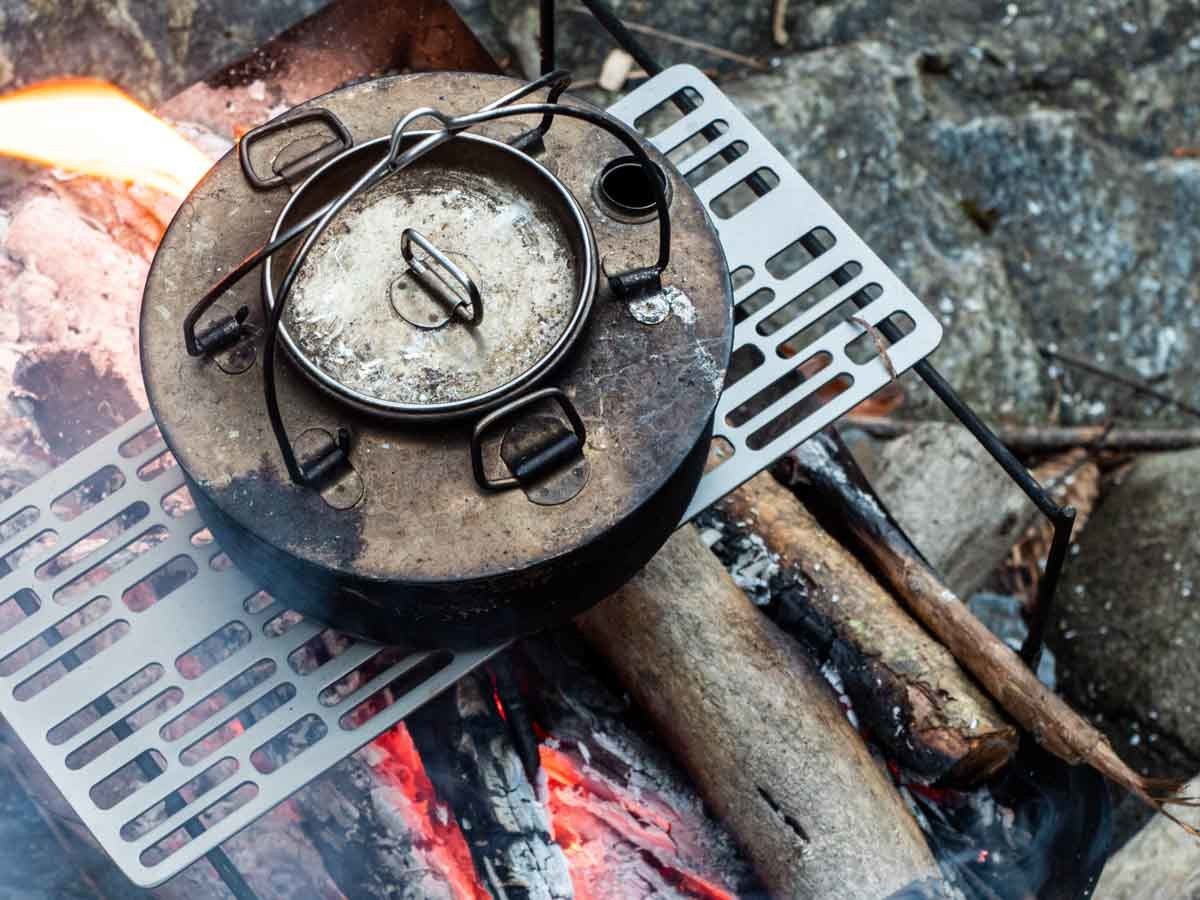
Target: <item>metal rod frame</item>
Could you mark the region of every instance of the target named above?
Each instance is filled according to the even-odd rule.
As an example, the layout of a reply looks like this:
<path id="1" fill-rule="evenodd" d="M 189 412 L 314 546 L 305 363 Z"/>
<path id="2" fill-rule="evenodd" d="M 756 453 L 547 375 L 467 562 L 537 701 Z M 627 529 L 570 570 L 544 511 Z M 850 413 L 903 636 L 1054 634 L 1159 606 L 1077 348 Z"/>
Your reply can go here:
<path id="1" fill-rule="evenodd" d="M 921 360 L 912 367 L 916 373 L 958 420 L 975 438 L 1053 526 L 1053 538 L 1039 586 L 1027 636 L 1020 650 L 1021 657 L 1030 667 L 1036 669 L 1041 655 L 1059 581 L 1069 548 L 1076 512 L 1072 506 L 1060 506 L 1046 489 L 1028 471 L 1011 451 L 928 360 Z M 617 45 L 626 52 L 651 76 L 662 72 L 662 66 L 626 27 L 605 0 L 581 0 L 583 5 L 609 33 Z M 540 0 L 541 65 L 543 73 L 555 68 L 554 0 Z M 902 336 L 889 322 L 880 323 L 880 329 L 891 342 Z M 692 111 L 694 104 L 683 94 L 673 99 L 685 114 Z M 752 175 L 748 185 L 757 195 L 765 194 L 769 187 L 756 181 Z"/>

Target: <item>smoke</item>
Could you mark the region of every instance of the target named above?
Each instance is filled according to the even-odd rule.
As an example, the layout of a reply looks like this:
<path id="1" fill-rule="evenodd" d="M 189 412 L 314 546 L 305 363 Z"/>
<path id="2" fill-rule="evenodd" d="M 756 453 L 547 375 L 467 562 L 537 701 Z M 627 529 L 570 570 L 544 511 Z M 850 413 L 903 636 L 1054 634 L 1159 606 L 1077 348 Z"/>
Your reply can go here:
<path id="1" fill-rule="evenodd" d="M 1108 784 L 1090 767 L 1070 765 L 1047 753 L 1027 738 L 1012 763 L 987 786 L 971 793 L 936 799 L 917 790 L 910 793 L 931 846 L 948 880 L 971 900 L 1019 900 L 1036 897 L 1042 900 L 1063 900 L 1090 897 L 1109 853 L 1112 837 L 1112 807 Z M 902 896 L 925 897 L 918 889 Z"/>

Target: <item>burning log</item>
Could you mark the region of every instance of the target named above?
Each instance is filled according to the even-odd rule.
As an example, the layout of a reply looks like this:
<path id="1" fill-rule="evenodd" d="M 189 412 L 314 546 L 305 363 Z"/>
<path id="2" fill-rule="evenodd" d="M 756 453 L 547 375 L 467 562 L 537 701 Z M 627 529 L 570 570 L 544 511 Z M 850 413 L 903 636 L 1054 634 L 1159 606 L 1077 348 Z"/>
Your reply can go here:
<path id="1" fill-rule="evenodd" d="M 438 793 L 455 811 L 462 825 L 479 877 L 487 884 L 493 896 L 515 899 L 568 900 L 575 895 L 563 850 L 554 841 L 551 823 L 533 785 L 526 779 L 521 761 L 495 705 L 486 676 L 478 673 L 468 676 L 408 718 L 408 726 Z"/>
<path id="2" fill-rule="evenodd" d="M 764 889 L 723 824 L 713 817 L 692 781 L 667 748 L 655 739 L 639 709 L 620 690 L 608 669 L 574 628 L 566 627 L 521 641 L 515 649 L 517 677 L 542 744 L 538 748 L 542 770 L 546 773 L 546 797 L 557 840 L 567 854 L 578 900 L 650 893 L 710 900 L 763 896 Z"/>
<path id="3" fill-rule="evenodd" d="M 1017 749 L 1017 734 L 959 667 L 949 652 L 928 635 L 846 549 L 825 531 L 789 491 L 764 472 L 725 500 L 722 508 L 735 522 L 747 524 L 763 538 L 768 549 L 779 557 L 781 567 L 766 612 L 781 627 L 805 641 L 831 660 L 841 677 L 859 720 L 899 763 L 919 777 L 943 784 L 965 787 L 994 773 L 1011 759 Z"/>
<path id="4" fill-rule="evenodd" d="M 595 674 L 602 666 L 570 629 L 561 629 L 524 640 L 511 656 L 520 658 L 520 672 L 510 689 L 502 689 L 501 677 L 510 670 L 511 657 L 499 657 L 489 668 L 495 685 L 483 673 L 468 677 L 406 720 L 438 793 L 456 812 L 474 859 L 478 876 L 494 897 L 590 900 L 604 897 L 655 894 L 717 900 L 761 893 L 761 887 L 723 828 L 706 811 L 692 784 L 664 751 L 631 725 L 628 705 L 608 690 Z M 533 784 L 526 778 L 522 733 L 539 775 Z"/>
<path id="5" fill-rule="evenodd" d="M 586 636 L 600 649 L 697 782 L 716 814 L 729 824 L 770 890 L 788 897 L 883 897 L 915 883 L 938 878 L 938 871 L 917 825 L 886 775 L 847 720 L 825 680 L 798 647 L 754 608 L 692 529 L 681 530 L 633 581 L 578 620 Z"/>
<path id="6" fill-rule="evenodd" d="M 883 508 L 851 456 L 826 435 L 817 435 L 793 452 L 779 472 L 788 484 L 801 488 L 801 498 L 814 501 L 844 527 L 855 548 L 917 618 L 945 645 L 997 703 L 1047 751 L 1070 764 L 1086 763 L 1155 808 L 1178 801 L 1179 782 L 1140 776 L 1121 760 L 1103 734 L 1042 683 L 1013 650 L 986 628 L 940 579 Z"/>
<path id="7" fill-rule="evenodd" d="M 468 849 L 453 815 L 438 800 L 407 730 L 401 725 L 378 738 L 359 753 L 345 759 L 291 798 L 301 815 L 301 827 L 316 846 L 335 882 L 354 898 L 398 900 L 425 898 L 452 900 L 486 900 L 489 895 L 477 879 Z"/>

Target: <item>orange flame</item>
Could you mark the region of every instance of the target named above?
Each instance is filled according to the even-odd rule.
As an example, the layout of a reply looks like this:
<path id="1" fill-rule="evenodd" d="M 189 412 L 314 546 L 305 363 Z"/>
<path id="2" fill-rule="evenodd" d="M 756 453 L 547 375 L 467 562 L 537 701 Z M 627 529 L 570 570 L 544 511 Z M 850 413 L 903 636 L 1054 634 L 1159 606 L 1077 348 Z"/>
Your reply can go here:
<path id="1" fill-rule="evenodd" d="M 698 900 L 736 900 L 735 895 L 720 885 L 684 868 L 672 832 L 672 821 L 633 795 L 617 790 L 599 775 L 587 776 L 566 753 L 541 743 L 538 749 L 541 765 L 547 776 L 548 804 L 554 839 L 566 854 L 576 900 L 614 900 L 631 896 L 628 884 L 618 888 L 607 885 L 599 892 L 598 885 L 610 881 L 606 871 L 622 854 L 618 844 L 627 843 L 639 857 L 657 869 L 663 878 L 678 894 Z"/>
<path id="2" fill-rule="evenodd" d="M 182 136 L 114 86 L 95 79 L 71 78 L 41 83 L 0 97 L 0 153 L 76 172 L 143 184 L 184 198 L 211 165 L 208 159 Z"/>
<path id="3" fill-rule="evenodd" d="M 372 764 L 374 770 L 401 792 L 409 800 L 410 823 L 418 846 L 428 852 L 431 863 L 450 886 L 454 896 L 460 900 L 490 900 L 490 895 L 476 877 L 474 865 L 466 839 L 452 813 L 441 804 L 416 747 L 404 724 L 400 723 L 374 740 L 373 745 L 384 752 L 382 759 Z"/>

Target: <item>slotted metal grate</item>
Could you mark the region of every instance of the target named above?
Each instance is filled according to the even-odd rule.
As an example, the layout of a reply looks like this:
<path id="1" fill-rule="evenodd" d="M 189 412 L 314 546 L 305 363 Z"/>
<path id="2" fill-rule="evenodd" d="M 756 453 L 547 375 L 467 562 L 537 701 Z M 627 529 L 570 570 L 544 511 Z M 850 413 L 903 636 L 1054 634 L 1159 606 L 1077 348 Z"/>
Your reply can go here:
<path id="1" fill-rule="evenodd" d="M 662 72 L 609 108 L 612 114 L 642 131 L 686 176 L 709 211 L 734 276 L 736 324 L 732 373 L 717 409 L 714 436 L 727 442 L 725 460 L 703 478 L 687 515 L 689 519 L 886 385 L 893 377 L 879 351 L 884 338 L 850 319 L 851 315 L 876 329 L 885 319 L 906 334 L 884 351 L 898 375 L 935 350 L 942 336 L 941 324 L 702 71 L 682 64 Z M 687 114 L 678 113 L 673 99 L 681 95 L 695 108 Z"/>
<path id="2" fill-rule="evenodd" d="M 345 639 L 283 608 L 230 565 L 205 530 L 148 413 L 121 428 L 0 508 L 0 710 L 107 852 L 136 885 L 159 884 L 257 818 L 330 766 L 388 728 L 500 648 L 462 653 L 417 653 Z"/>
<path id="3" fill-rule="evenodd" d="M 501 649 L 431 654 L 350 641 L 284 609 L 231 566 L 204 528 L 148 413 L 127 424 L 0 507 L 0 714 L 4 715 L 106 851 L 136 885 L 153 886 L 174 875 Z M 891 379 L 874 336 L 845 316 L 853 297 L 866 302 L 855 314 L 874 326 L 886 318 L 908 333 L 885 351 L 898 373 L 936 348 L 941 326 L 811 187 L 696 68 L 679 65 L 652 79 L 611 108 L 625 122 L 642 124 L 660 150 L 672 155 L 710 209 L 736 281 L 735 373 L 717 408 L 717 433 L 733 454 L 703 478 L 685 521 L 884 385 Z M 654 132 L 659 109 L 680 91 L 688 91 L 696 110 Z M 757 195 L 746 182 L 756 174 Z"/>

